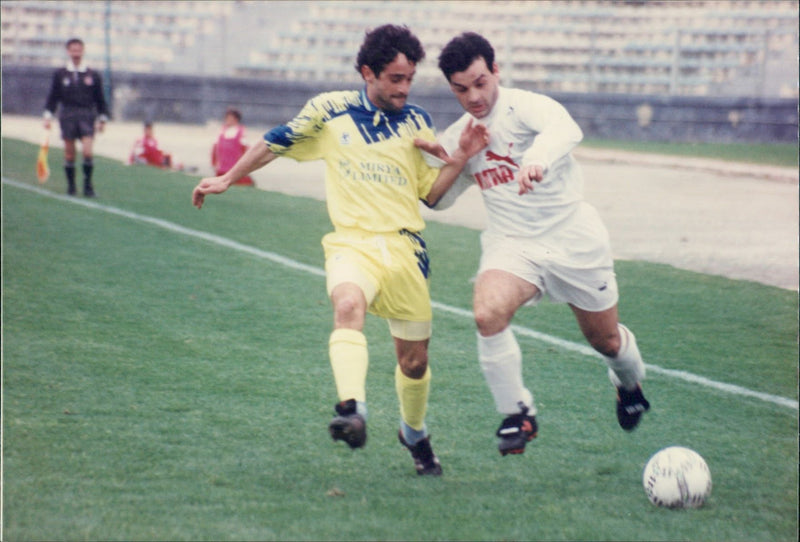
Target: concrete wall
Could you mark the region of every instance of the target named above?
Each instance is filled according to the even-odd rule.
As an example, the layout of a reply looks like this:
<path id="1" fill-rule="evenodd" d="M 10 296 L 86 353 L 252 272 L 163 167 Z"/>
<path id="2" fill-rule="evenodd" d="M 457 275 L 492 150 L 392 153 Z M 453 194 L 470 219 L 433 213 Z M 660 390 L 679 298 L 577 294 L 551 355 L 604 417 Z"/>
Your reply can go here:
<path id="1" fill-rule="evenodd" d="M 795 99 L 713 98 L 588 94 L 555 94 L 551 96 L 563 103 L 583 129 L 587 137 L 628 140 L 711 142 L 796 142 L 798 135 L 798 107 Z M 113 79 L 113 117 L 124 120 L 147 120 L 170 122 L 201 123 L 220 119 L 226 107 L 233 105 L 242 111 L 246 123 L 271 126 L 282 123 L 291 118 L 309 98 L 322 91 L 339 88 L 323 84 L 305 84 L 270 81 L 131 73 L 115 73 Z M 47 69 L 4 65 L 2 73 L 2 113 L 38 115 L 42 113 L 52 71 Z M 427 108 L 440 130 L 463 113 L 445 85 L 436 89 L 417 87 L 412 90 L 411 101 Z"/>

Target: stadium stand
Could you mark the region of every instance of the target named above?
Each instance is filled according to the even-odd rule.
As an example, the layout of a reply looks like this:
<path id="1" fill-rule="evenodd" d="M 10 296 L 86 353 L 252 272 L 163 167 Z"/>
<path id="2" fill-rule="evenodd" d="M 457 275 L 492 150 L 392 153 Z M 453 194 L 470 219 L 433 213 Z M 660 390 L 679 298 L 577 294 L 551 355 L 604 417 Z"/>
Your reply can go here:
<path id="1" fill-rule="evenodd" d="M 352 63 L 366 29 L 389 22 L 409 25 L 426 45 L 429 59 L 419 67 L 416 82 L 422 86 L 443 84 L 435 59 L 448 38 L 469 29 L 485 34 L 496 47 L 504 84 L 534 88 L 547 92 L 579 92 L 688 96 L 798 97 L 798 1 L 776 0 L 706 1 L 557 1 L 401 1 L 233 2 L 73 1 L 51 2 L 8 0 L 2 2 L 2 60 L 5 65 L 53 66 L 63 62 L 63 40 L 75 34 L 87 41 L 87 60 L 95 66 L 105 65 L 106 24 L 110 33 L 110 63 L 116 71 L 166 73 L 350 84 L 360 81 Z"/>
<path id="2" fill-rule="evenodd" d="M 86 44 L 86 61 L 97 68 L 106 65 L 106 29 L 109 29 L 110 63 L 115 70 L 138 72 L 196 73 L 204 60 L 204 55 L 199 54 L 198 47 L 206 39 L 219 34 L 218 21 L 227 17 L 233 8 L 233 4 L 226 2 L 166 2 L 146 1 L 130 2 L 118 1 L 108 2 L 67 0 L 58 2 L 20 1 L 2 1 L 2 62 L 6 65 L 60 66 L 64 61 L 64 43 L 70 37 L 80 37 Z"/>

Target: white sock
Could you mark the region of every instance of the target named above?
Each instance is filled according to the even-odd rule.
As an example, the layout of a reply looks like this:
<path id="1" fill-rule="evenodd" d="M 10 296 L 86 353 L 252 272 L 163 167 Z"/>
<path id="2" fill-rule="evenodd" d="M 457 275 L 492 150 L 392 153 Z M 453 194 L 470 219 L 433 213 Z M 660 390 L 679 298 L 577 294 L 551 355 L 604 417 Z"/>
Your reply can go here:
<path id="1" fill-rule="evenodd" d="M 616 387 L 622 387 L 629 391 L 635 390 L 637 386 L 645 377 L 645 366 L 638 348 L 635 337 L 631 331 L 622 324 L 618 324 L 619 331 L 621 338 L 620 349 L 616 357 L 612 357 L 604 356 L 607 364 L 609 368 L 608 372 L 609 378 Z"/>
<path id="2" fill-rule="evenodd" d="M 522 354 L 511 328 L 507 328 L 496 335 L 485 337 L 478 334 L 478 351 L 480 364 L 486 381 L 494 398 L 498 412 L 508 415 L 520 413 L 520 401 L 529 408 L 529 415 L 536 415 L 536 410 L 531 392 L 524 386 L 522 375 Z"/>

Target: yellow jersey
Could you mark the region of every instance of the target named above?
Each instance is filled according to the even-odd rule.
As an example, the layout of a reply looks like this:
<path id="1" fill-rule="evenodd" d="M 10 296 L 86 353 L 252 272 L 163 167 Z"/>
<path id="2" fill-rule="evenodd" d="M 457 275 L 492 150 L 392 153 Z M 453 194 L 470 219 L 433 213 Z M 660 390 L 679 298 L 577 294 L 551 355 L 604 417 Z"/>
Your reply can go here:
<path id="1" fill-rule="evenodd" d="M 326 163 L 326 190 L 328 213 L 336 230 L 358 229 L 376 233 L 396 232 L 402 230 L 421 231 L 425 225 L 419 210 L 419 201 L 427 196 L 438 175 L 439 169 L 428 166 L 413 142 L 417 137 L 433 141 L 435 137 L 430 116 L 420 107 L 408 104 L 396 112 L 382 110 L 373 105 L 362 90 L 323 93 L 311 99 L 293 120 L 266 133 L 264 139 L 271 152 L 300 161 L 323 159 Z"/>

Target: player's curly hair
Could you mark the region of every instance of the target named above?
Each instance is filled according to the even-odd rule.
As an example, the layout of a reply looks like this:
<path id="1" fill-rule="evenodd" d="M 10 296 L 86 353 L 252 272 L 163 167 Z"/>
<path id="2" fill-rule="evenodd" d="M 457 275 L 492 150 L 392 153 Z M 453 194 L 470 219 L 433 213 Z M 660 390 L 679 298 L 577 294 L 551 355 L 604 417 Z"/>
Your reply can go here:
<path id="1" fill-rule="evenodd" d="M 366 33 L 364 41 L 358 53 L 355 66 L 356 70 L 361 74 L 361 67 L 365 65 L 369 67 L 375 75 L 379 76 L 385 67 L 394 60 L 398 53 L 403 53 L 411 63 L 417 64 L 425 58 L 425 51 L 418 38 L 405 25 L 401 26 L 388 24 L 376 28 Z"/>
<path id="2" fill-rule="evenodd" d="M 485 61 L 488 69 L 491 70 L 495 60 L 494 50 L 488 40 L 479 34 L 472 32 L 467 32 L 455 37 L 444 47 L 439 56 L 438 65 L 449 82 L 453 73 L 464 71 L 478 58 L 482 57 Z"/>

